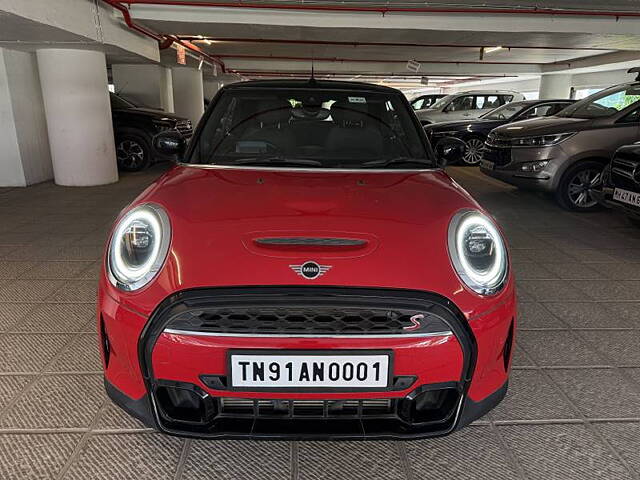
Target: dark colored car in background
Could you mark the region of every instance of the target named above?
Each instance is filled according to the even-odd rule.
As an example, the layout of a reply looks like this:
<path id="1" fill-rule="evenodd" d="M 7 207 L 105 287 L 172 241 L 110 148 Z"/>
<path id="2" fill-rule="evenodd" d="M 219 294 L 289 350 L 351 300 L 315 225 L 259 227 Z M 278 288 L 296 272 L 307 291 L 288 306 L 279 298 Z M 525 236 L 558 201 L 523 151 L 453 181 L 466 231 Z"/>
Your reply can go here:
<path id="1" fill-rule="evenodd" d="M 434 145 L 442 138 L 453 137 L 461 139 L 466 145 L 466 150 L 461 162 L 467 165 L 476 165 L 480 163 L 485 142 L 490 131 L 497 127 L 522 120 L 554 115 L 576 101 L 565 99 L 548 100 L 532 100 L 508 103 L 497 108 L 485 114 L 478 119 L 466 120 L 431 124 L 424 127 L 427 134 Z"/>
<path id="2" fill-rule="evenodd" d="M 634 143 L 640 138 L 640 79 L 600 91 L 571 105 L 552 117 L 531 119 L 499 127 L 493 130 L 488 137 L 479 169 L 485 174 L 521 188 L 535 189 L 552 193 L 560 206 L 571 211 L 588 212 L 600 207 L 592 193 L 601 181 L 602 171 L 610 162 L 615 151 L 622 146 Z"/>
<path id="3" fill-rule="evenodd" d="M 640 143 L 621 147 L 616 151 L 610 164 L 603 172 L 601 185 L 594 192 L 594 197 L 604 206 L 618 210 L 625 214 L 635 226 L 640 227 Z"/>
<path id="4" fill-rule="evenodd" d="M 110 93 L 110 97 L 118 168 L 125 171 L 139 171 L 158 161 L 171 159 L 152 149 L 152 138 L 158 133 L 168 130 L 176 130 L 186 138 L 190 138 L 192 134 L 191 120 L 155 109 L 139 107 L 129 101 L 114 93 Z"/>
<path id="5" fill-rule="evenodd" d="M 422 95 L 412 99 L 410 102 L 410 104 L 413 110 L 427 109 L 432 105 L 438 100 L 446 96 L 446 94 L 428 94 L 426 95 Z"/>

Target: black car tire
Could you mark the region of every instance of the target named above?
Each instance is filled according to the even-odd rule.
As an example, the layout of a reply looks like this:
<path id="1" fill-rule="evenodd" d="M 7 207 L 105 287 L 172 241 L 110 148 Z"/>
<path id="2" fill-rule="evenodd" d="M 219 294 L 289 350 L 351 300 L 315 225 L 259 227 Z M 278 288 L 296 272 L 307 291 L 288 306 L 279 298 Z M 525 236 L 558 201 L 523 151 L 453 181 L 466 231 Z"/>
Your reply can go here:
<path id="1" fill-rule="evenodd" d="M 149 166 L 151 159 L 151 150 L 150 143 L 144 135 L 130 132 L 117 133 L 115 143 L 118 167 L 120 170 L 133 172 L 143 170 Z"/>
<path id="2" fill-rule="evenodd" d="M 482 159 L 482 152 L 484 148 L 484 139 L 480 137 L 476 136 L 470 136 L 463 140 L 466 146 L 465 153 L 460 160 L 459 164 L 466 166 L 475 166 L 479 165 Z"/>
<path id="3" fill-rule="evenodd" d="M 581 212 L 589 212 L 598 210 L 602 207 L 591 194 L 592 188 L 600 182 L 602 171 L 606 165 L 602 163 L 594 160 L 590 160 L 577 163 L 568 169 L 562 177 L 555 193 L 556 200 L 562 208 L 570 211 Z"/>

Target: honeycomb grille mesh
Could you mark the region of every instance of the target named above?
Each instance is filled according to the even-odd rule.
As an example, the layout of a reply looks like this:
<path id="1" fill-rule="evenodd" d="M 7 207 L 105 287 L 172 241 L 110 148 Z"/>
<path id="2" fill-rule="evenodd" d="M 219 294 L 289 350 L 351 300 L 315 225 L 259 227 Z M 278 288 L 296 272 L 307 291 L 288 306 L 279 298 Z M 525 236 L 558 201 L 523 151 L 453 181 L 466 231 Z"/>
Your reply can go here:
<path id="1" fill-rule="evenodd" d="M 419 334 L 449 332 L 450 328 L 443 318 L 423 306 L 419 309 L 384 308 L 363 306 L 301 305 L 282 305 L 274 306 L 269 304 L 256 306 L 213 306 L 206 308 L 194 308 L 184 310 L 173 317 L 166 327 L 170 330 L 193 331 L 198 332 L 231 334 L 362 335 Z"/>

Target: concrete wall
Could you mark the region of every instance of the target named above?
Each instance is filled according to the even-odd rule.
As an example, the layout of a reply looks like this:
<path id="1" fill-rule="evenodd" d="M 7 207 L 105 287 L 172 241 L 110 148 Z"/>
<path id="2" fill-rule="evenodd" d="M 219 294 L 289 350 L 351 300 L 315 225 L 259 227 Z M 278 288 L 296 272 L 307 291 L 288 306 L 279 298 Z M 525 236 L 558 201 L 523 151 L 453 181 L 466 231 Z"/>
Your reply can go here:
<path id="1" fill-rule="evenodd" d="M 171 70 L 160 65 L 146 64 L 113 64 L 111 68 L 113 81 L 116 93 L 138 105 L 170 112 L 174 112 L 174 98 L 173 94 Z"/>
<path id="2" fill-rule="evenodd" d="M 0 186 L 24 186 L 52 179 L 53 173 L 40 81 L 35 54 L 4 49 L 0 49 L 0 153 Z"/>
<path id="3" fill-rule="evenodd" d="M 202 71 L 193 68 L 183 67 L 174 67 L 172 71 L 173 93 L 175 105 L 175 111 L 176 115 L 190 119 L 195 128 L 204 111 L 204 101 L 203 80 Z"/>
<path id="4" fill-rule="evenodd" d="M 631 81 L 634 79 L 635 75 L 627 73 L 626 69 L 617 70 L 598 72 L 575 74 L 572 77 L 572 86 L 576 88 L 595 87 L 606 87 L 625 82 Z"/>

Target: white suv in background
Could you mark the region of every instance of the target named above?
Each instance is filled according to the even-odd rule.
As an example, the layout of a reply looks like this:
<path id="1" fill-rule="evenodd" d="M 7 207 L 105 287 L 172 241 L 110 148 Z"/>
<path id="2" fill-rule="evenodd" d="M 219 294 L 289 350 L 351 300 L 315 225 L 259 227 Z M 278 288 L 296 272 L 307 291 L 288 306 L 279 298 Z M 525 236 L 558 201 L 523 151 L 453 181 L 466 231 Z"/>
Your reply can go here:
<path id="1" fill-rule="evenodd" d="M 526 99 L 523 94 L 513 91 L 486 90 L 482 91 L 471 91 L 461 92 L 445 96 L 437 101 L 427 109 L 422 109 L 415 112 L 418 118 L 423 125 L 440 122 L 457 120 L 474 119 L 491 110 L 508 103 L 515 101 L 521 101 Z"/>

